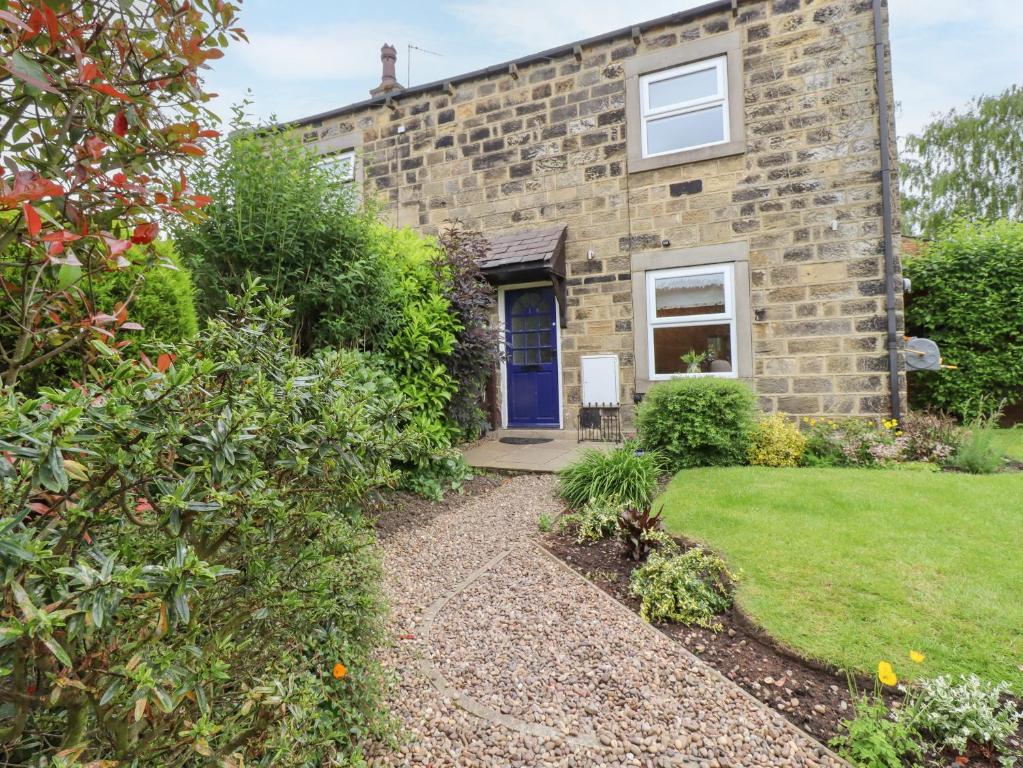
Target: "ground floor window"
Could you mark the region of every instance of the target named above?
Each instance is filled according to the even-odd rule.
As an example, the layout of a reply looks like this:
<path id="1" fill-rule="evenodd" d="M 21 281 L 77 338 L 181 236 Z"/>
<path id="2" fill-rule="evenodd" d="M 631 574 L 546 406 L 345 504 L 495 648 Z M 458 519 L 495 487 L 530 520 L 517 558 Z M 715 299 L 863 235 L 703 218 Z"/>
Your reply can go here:
<path id="1" fill-rule="evenodd" d="M 679 376 L 717 375 L 735 377 L 736 369 L 733 351 L 736 347 L 735 272 L 733 263 L 678 269 L 651 270 L 646 273 L 647 324 L 650 380 L 661 380 Z"/>
<path id="2" fill-rule="evenodd" d="M 634 253 L 631 258 L 632 274 L 633 325 L 635 336 L 636 392 L 642 395 L 654 383 L 678 377 L 720 377 L 750 379 L 753 375 L 752 334 L 752 303 L 748 242 L 731 243 Z"/>

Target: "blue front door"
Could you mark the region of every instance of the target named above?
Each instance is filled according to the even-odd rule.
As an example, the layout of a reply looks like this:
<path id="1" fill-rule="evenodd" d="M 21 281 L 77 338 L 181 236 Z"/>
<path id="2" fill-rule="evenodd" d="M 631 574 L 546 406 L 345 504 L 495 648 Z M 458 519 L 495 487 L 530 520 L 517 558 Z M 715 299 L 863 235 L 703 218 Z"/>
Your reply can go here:
<path id="1" fill-rule="evenodd" d="M 506 345 L 507 349 L 508 427 L 558 427 L 560 423 L 560 397 L 558 375 L 557 329 L 557 306 L 552 286 L 507 291 L 505 295 Z"/>

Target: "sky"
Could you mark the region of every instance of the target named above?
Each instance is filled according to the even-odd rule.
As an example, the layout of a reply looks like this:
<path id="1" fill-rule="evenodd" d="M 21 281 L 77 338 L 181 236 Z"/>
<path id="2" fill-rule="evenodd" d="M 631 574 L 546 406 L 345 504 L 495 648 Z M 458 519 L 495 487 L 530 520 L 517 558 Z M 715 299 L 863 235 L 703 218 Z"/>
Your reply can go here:
<path id="1" fill-rule="evenodd" d="M 223 116 L 231 115 L 230 105 L 249 97 L 254 101 L 248 112 L 258 121 L 296 119 L 362 100 L 380 80 L 379 46 L 388 41 L 398 49 L 398 80 L 406 86 L 442 79 L 703 4 L 707 0 L 471 0 L 350 2 L 337 0 L 243 0 L 242 23 L 252 43 L 235 45 L 207 76 L 209 89 L 221 95 L 214 107 Z M 999 93 L 1013 83 L 1023 83 L 1023 14 L 1019 13 L 1019 0 L 890 0 L 898 135 L 919 131 L 933 115 L 964 105 L 976 95 Z"/>

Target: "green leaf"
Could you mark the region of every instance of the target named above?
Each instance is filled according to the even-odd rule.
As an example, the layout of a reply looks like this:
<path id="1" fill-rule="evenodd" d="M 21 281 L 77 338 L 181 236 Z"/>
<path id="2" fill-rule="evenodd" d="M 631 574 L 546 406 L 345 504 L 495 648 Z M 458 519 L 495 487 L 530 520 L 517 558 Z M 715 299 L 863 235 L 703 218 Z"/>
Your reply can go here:
<path id="1" fill-rule="evenodd" d="M 26 562 L 32 562 L 36 560 L 36 555 L 25 549 L 15 542 L 8 540 L 0 540 L 0 557 L 19 560 Z"/>
<path id="2" fill-rule="evenodd" d="M 110 702 L 119 691 L 122 685 L 122 681 L 119 679 L 115 679 L 106 689 L 102 695 L 98 706 L 104 706 Z"/>
<path id="3" fill-rule="evenodd" d="M 20 51 L 15 51 L 10 62 L 6 66 L 13 76 L 38 89 L 56 93 L 55 89 L 51 87 L 44 71 L 37 63 L 28 58 Z"/>
<path id="4" fill-rule="evenodd" d="M 174 708 L 174 703 L 170 696 L 160 688 L 154 687 L 151 692 L 161 710 L 166 713 L 172 712 Z"/>
<path id="5" fill-rule="evenodd" d="M 183 591 L 179 590 L 175 592 L 173 599 L 173 605 L 176 613 L 181 618 L 183 622 L 188 623 L 190 616 L 190 610 L 187 598 Z"/>
<path id="6" fill-rule="evenodd" d="M 82 276 L 82 268 L 76 265 L 62 264 L 58 271 L 57 283 L 60 290 L 64 290 L 79 281 Z"/>
<path id="7" fill-rule="evenodd" d="M 43 637 L 42 642 L 51 652 L 65 667 L 72 667 L 72 662 L 70 657 L 63 647 L 52 637 Z"/>

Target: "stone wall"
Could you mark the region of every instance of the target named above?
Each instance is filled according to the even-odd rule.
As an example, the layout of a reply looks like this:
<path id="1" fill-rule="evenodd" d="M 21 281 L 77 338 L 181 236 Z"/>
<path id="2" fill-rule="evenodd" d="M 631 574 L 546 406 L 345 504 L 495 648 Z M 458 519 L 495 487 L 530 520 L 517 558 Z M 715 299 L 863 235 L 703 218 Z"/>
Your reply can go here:
<path id="1" fill-rule="evenodd" d="M 623 403 L 632 403 L 635 379 L 630 265 L 634 254 L 658 250 L 665 239 L 675 248 L 746 241 L 749 246 L 755 388 L 767 409 L 797 414 L 886 414 L 888 409 L 878 108 L 875 81 L 873 24 L 870 0 L 743 0 L 736 16 L 728 10 L 642 31 L 638 44 L 630 35 L 583 47 L 580 52 L 423 93 L 397 94 L 390 105 L 377 104 L 302 127 L 304 140 L 327 151 L 344 137 L 359 145 L 366 194 L 379 198 L 391 223 L 433 233 L 451 219 L 490 233 L 561 223 L 568 224 L 568 327 L 562 331 L 566 426 L 573 425 L 579 398 L 579 355 L 589 353 L 618 353 L 622 367 Z M 624 62 L 631 58 L 733 30 L 740 32 L 743 51 L 746 154 L 632 174 L 627 166 Z"/>

